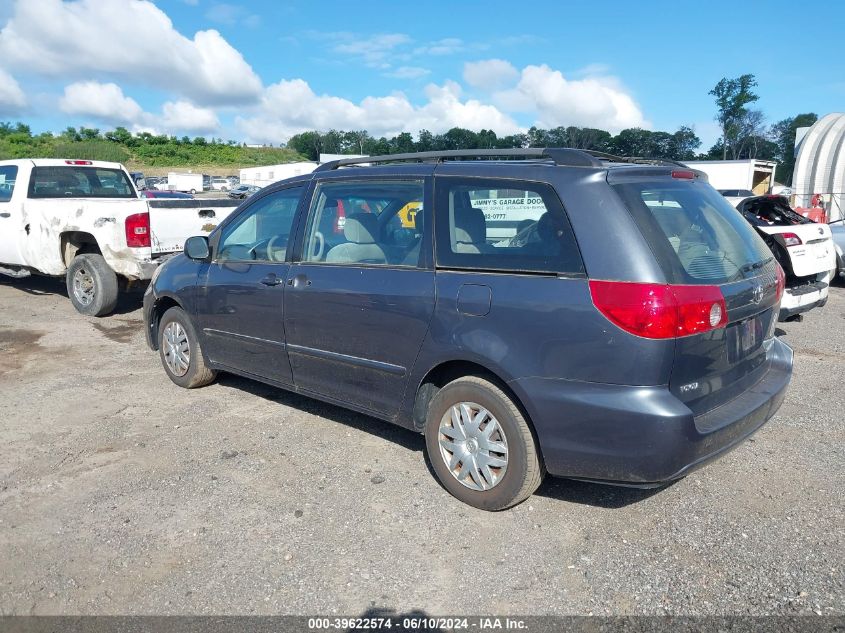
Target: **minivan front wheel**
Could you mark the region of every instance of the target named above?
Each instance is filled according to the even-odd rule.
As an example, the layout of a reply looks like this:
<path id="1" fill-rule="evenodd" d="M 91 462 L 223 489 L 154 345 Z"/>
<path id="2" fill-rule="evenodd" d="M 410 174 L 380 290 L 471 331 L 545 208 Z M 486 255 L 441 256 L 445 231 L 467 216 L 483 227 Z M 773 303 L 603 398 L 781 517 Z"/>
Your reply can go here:
<path id="1" fill-rule="evenodd" d="M 477 508 L 492 511 L 505 509 L 526 500 L 539 486 L 544 474 L 533 434 L 520 410 L 503 390 L 488 380 L 475 376 L 468 376 L 456 380 L 443 387 L 432 400 L 429 406 L 425 430 L 426 446 L 432 466 L 442 485 L 456 498 Z"/>
<path id="2" fill-rule="evenodd" d="M 206 366 L 202 351 L 194 329 L 186 313 L 180 307 L 172 307 L 165 312 L 161 319 L 158 329 L 159 338 L 158 343 L 161 362 L 169 378 L 177 385 L 189 389 L 204 386 L 212 382 L 216 377 L 216 372 Z"/>

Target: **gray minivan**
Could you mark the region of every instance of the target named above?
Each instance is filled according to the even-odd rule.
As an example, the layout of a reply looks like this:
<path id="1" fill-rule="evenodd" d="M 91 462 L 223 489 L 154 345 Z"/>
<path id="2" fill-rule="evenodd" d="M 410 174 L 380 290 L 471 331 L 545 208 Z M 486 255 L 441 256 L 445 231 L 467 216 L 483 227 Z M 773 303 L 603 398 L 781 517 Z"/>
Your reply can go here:
<path id="1" fill-rule="evenodd" d="M 189 389 L 210 383 L 218 371 L 234 373 L 359 411 L 423 433 L 433 469 L 446 490 L 468 504 L 488 510 L 506 509 L 533 494 L 545 474 L 607 483 L 651 487 L 675 480 L 739 444 L 768 420 L 780 407 L 792 374 L 792 351 L 773 335 L 785 277 L 764 243 L 702 173 L 672 162 L 622 158 L 570 149 L 452 151 L 349 159 L 323 164 L 313 173 L 270 185 L 242 205 L 208 237 L 189 238 L 184 253 L 161 266 L 143 299 L 146 335 L 172 382 Z"/>

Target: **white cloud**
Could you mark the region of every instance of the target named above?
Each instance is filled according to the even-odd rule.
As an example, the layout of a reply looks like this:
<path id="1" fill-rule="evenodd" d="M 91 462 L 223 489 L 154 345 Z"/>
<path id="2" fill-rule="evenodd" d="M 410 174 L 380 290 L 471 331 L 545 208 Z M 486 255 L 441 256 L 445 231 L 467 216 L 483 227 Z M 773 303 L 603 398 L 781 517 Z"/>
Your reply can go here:
<path id="1" fill-rule="evenodd" d="M 431 83 L 425 90 L 427 101 L 421 106 L 413 105 L 403 93 L 397 93 L 380 97 L 367 97 L 358 103 L 331 95 L 316 95 L 304 79 L 289 80 L 268 86 L 260 113 L 252 117 L 238 117 L 237 125 L 250 141 L 276 143 L 287 140 L 291 135 L 307 130 L 342 129 L 346 130 L 365 129 L 375 136 L 391 136 L 404 131 L 415 133 L 423 128 L 438 134 L 456 126 L 474 129 L 488 128 L 502 134 L 510 134 L 519 130 L 517 123 L 494 106 L 475 100 L 462 100 L 460 86 L 452 81 L 440 86 Z"/>
<path id="2" fill-rule="evenodd" d="M 186 101 L 165 102 L 162 107 L 161 125 L 167 130 L 201 133 L 209 133 L 217 131 L 221 125 L 213 109 L 198 107 Z"/>
<path id="3" fill-rule="evenodd" d="M 456 38 L 445 38 L 427 44 L 423 46 L 416 48 L 414 54 L 442 55 L 449 55 L 461 52 L 466 48 L 463 40 Z"/>
<path id="4" fill-rule="evenodd" d="M 137 102 L 124 94 L 121 88 L 113 83 L 102 84 L 95 81 L 86 81 L 67 85 L 59 102 L 59 109 L 68 114 L 83 117 L 88 117 L 114 125 L 124 125 L 135 131 L 154 130 L 173 134 L 190 133 L 211 133 L 219 130 L 220 123 L 213 109 L 199 107 L 187 101 L 168 101 L 163 104 L 161 114 L 146 113 Z"/>
<path id="5" fill-rule="evenodd" d="M 493 94 L 493 103 L 505 111 L 529 113 L 536 115 L 536 125 L 545 128 L 568 125 L 597 127 L 613 132 L 632 127 L 651 127 L 650 122 L 646 120 L 636 102 L 614 77 L 591 77 L 575 80 L 568 80 L 559 72 L 545 65 L 535 66 L 524 67 L 517 86 Z"/>
<path id="6" fill-rule="evenodd" d="M 27 104 L 27 100 L 16 79 L 0 67 L 0 114 L 15 114 L 21 111 Z"/>
<path id="7" fill-rule="evenodd" d="M 519 76 L 519 71 L 509 62 L 499 59 L 491 59 L 482 61 L 465 63 L 463 74 L 464 79 L 470 86 L 486 90 L 494 90 L 514 83 Z"/>
<path id="8" fill-rule="evenodd" d="M 144 113 L 140 105 L 133 99 L 124 95 L 120 87 L 113 83 L 102 84 L 94 81 L 87 81 L 72 84 L 65 87 L 64 93 L 59 102 L 60 110 L 68 114 L 94 117 L 103 121 L 118 124 L 133 124 L 139 122 Z"/>
<path id="9" fill-rule="evenodd" d="M 425 68 L 413 66 L 402 66 L 391 72 L 385 73 L 385 76 L 400 79 L 417 79 L 430 74 L 430 70 Z"/>
<path id="10" fill-rule="evenodd" d="M 399 33 L 391 33 L 362 36 L 349 33 L 337 33 L 333 34 L 323 34 L 320 38 L 328 36 L 329 41 L 333 39 L 340 40 L 332 49 L 335 53 L 345 56 L 361 59 L 367 66 L 382 68 L 390 67 L 390 58 L 395 49 L 411 41 L 409 36 Z"/>
<path id="11" fill-rule="evenodd" d="M 261 19 L 259 15 L 249 12 L 246 8 L 226 3 L 215 3 L 205 13 L 206 18 L 214 22 L 225 25 L 229 25 L 242 24 L 250 28 L 254 28 L 260 25 Z"/>
<path id="12" fill-rule="evenodd" d="M 170 90 L 201 104 L 229 104 L 255 102 L 262 90 L 261 81 L 241 55 L 215 30 L 197 31 L 191 40 L 175 30 L 169 17 L 149 0 L 79 0 L 72 2 L 57 0 L 19 0 L 15 6 L 15 13 L 0 33 L 0 63 L 7 68 L 25 67 L 28 71 L 50 77 L 83 78 L 98 74 L 113 78 L 123 78 Z"/>

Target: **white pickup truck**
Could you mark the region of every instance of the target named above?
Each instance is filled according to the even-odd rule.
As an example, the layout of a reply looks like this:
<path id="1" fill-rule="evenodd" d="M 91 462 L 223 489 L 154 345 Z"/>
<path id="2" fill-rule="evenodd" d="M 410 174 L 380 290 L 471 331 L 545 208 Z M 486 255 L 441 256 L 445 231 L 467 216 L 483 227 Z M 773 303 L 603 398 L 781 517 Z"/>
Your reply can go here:
<path id="1" fill-rule="evenodd" d="M 791 319 L 815 307 L 821 307 L 827 302 L 829 285 L 836 272 L 837 263 L 835 247 L 830 227 L 826 224 L 811 221 L 792 210 L 786 197 L 777 195 L 765 195 L 745 198 L 736 207 L 754 227 L 767 243 L 784 270 L 786 277 L 786 288 L 782 299 L 779 320 Z"/>
<path id="2" fill-rule="evenodd" d="M 83 160 L 45 159 L 0 161 L 0 273 L 22 278 L 33 273 L 66 277 L 68 296 L 79 313 L 94 316 L 106 315 L 114 309 L 118 296 L 119 280 L 142 280 L 151 278 L 157 266 L 168 256 L 181 250 L 187 237 L 210 233 L 239 203 L 233 200 L 142 200 L 125 168 L 117 163 Z"/>

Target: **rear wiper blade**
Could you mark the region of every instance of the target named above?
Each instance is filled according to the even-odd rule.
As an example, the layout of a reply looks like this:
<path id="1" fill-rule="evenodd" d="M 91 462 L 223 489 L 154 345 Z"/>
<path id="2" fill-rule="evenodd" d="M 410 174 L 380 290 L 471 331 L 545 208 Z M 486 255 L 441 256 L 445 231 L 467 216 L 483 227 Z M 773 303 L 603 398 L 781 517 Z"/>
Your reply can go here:
<path id="1" fill-rule="evenodd" d="M 771 262 L 775 257 L 769 257 L 768 259 L 762 260 L 758 262 L 744 265 L 741 269 L 742 272 L 750 272 L 757 269 L 761 268 Z"/>

